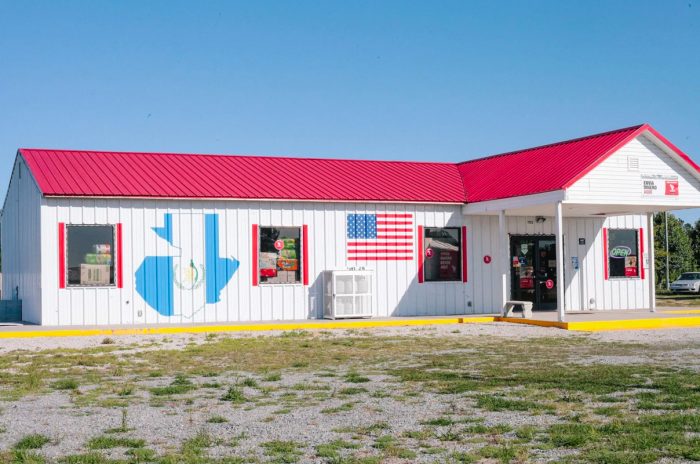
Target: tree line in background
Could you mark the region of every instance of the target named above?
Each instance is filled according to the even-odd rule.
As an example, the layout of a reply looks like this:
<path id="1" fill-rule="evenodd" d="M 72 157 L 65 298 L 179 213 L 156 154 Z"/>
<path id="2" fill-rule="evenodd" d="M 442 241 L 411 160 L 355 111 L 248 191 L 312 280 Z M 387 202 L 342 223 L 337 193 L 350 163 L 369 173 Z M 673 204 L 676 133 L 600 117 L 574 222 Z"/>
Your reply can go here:
<path id="1" fill-rule="evenodd" d="M 669 281 L 673 282 L 682 272 L 695 271 L 700 271 L 700 220 L 696 221 L 694 225 L 689 224 L 669 212 L 667 216 L 668 230 Z M 666 288 L 666 259 L 665 218 L 663 213 L 656 213 L 654 219 L 655 273 L 657 287 Z"/>

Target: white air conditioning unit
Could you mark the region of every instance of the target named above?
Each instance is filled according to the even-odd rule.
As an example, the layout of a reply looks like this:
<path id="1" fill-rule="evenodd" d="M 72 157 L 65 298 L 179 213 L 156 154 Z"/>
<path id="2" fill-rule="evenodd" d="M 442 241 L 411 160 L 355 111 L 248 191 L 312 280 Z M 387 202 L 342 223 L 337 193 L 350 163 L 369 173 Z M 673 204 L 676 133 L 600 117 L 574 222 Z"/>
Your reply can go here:
<path id="1" fill-rule="evenodd" d="M 324 272 L 324 318 L 331 319 L 372 317 L 373 313 L 373 271 L 363 270 L 335 270 Z"/>

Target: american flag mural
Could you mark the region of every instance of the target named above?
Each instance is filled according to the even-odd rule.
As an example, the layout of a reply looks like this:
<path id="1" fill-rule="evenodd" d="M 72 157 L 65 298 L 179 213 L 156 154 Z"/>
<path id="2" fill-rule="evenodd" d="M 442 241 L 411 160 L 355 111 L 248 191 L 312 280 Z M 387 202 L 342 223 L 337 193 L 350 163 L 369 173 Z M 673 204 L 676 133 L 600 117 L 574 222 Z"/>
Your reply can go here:
<path id="1" fill-rule="evenodd" d="M 413 215 L 409 213 L 379 213 L 375 214 L 347 214 L 347 256 L 350 261 L 412 260 L 414 252 L 413 233 Z"/>

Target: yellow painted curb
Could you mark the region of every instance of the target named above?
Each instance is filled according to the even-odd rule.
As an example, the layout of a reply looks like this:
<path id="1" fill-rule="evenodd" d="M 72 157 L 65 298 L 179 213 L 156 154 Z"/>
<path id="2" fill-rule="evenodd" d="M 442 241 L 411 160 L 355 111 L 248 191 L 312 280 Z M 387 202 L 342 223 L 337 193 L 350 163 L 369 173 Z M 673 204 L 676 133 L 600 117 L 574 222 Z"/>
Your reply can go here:
<path id="1" fill-rule="evenodd" d="M 700 309 L 682 309 L 680 310 L 664 310 L 660 311 L 663 313 L 674 314 L 700 314 Z"/>
<path id="2" fill-rule="evenodd" d="M 546 321 L 533 319 L 529 319 L 509 317 L 495 317 L 494 320 L 496 322 L 504 322 L 511 323 L 544 327 L 554 327 L 563 329 L 567 329 L 567 324 L 569 324 L 565 322 L 551 321 Z"/>
<path id="3" fill-rule="evenodd" d="M 611 331 L 660 329 L 700 327 L 700 317 L 671 317 L 669 318 L 641 319 L 615 320 L 603 321 L 577 322 L 572 322 L 568 323 L 567 330 L 582 331 Z"/>
<path id="4" fill-rule="evenodd" d="M 343 329 L 383 327 L 419 326 L 473 323 L 486 323 L 495 321 L 493 316 L 476 316 L 474 317 L 430 318 L 391 320 L 353 320 L 313 322 L 268 323 L 223 325 L 183 326 L 131 328 L 120 328 L 110 329 L 106 328 L 86 329 L 75 328 L 67 329 L 29 330 L 0 332 L 0 339 L 13 338 L 54 337 L 87 336 L 102 336 L 167 334 L 259 331 L 321 329 Z"/>

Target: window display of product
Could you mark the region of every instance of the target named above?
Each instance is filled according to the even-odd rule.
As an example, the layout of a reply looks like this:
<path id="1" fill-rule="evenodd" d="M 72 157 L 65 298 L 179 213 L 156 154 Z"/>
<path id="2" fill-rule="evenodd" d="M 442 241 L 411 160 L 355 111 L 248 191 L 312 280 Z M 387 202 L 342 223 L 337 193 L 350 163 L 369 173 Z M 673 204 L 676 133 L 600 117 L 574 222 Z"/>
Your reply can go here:
<path id="1" fill-rule="evenodd" d="M 301 266 L 305 263 L 301 263 L 301 227 L 260 227 L 260 235 L 258 256 L 259 276 L 261 284 L 292 284 L 301 282 Z"/>

